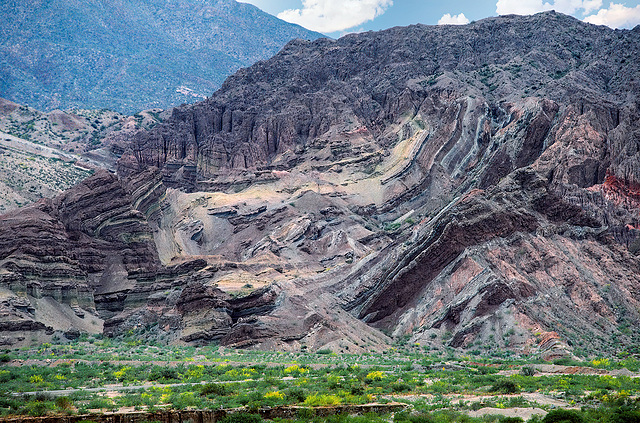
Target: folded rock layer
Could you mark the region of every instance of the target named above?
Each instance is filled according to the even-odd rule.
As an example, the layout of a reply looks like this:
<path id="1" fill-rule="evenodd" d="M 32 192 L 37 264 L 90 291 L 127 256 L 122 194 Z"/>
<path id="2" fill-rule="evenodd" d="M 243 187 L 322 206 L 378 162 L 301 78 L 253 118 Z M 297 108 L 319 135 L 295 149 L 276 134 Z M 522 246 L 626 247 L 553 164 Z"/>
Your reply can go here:
<path id="1" fill-rule="evenodd" d="M 349 351 L 385 347 L 392 337 L 432 346 L 533 354 L 548 357 L 630 350 L 638 339 L 639 304 L 640 92 L 640 30 L 616 30 L 590 25 L 553 11 L 535 15 L 491 18 L 463 26 L 415 26 L 345 36 L 339 40 L 293 41 L 274 57 L 238 72 L 206 101 L 174 109 L 170 120 L 117 142 L 119 178 L 109 175 L 122 191 L 102 207 L 90 198 L 110 189 L 98 174 L 49 203 L 44 202 L 20 212 L 49 239 L 72 239 L 71 247 L 48 243 L 52 252 L 33 254 L 29 238 L 9 241 L 5 233 L 0 243 L 19 247 L 0 256 L 7 281 L 36 281 L 45 271 L 58 276 L 65 265 L 70 286 L 78 286 L 78 303 L 104 320 L 104 331 L 115 336 L 130 331 L 169 342 L 216 343 L 239 347 Z M 6 303 L 6 310 L 28 314 L 34 311 Z M 34 293 L 26 292 L 19 300 L 33 304 Z M 1 218 L 14 223 L 15 213 Z"/>

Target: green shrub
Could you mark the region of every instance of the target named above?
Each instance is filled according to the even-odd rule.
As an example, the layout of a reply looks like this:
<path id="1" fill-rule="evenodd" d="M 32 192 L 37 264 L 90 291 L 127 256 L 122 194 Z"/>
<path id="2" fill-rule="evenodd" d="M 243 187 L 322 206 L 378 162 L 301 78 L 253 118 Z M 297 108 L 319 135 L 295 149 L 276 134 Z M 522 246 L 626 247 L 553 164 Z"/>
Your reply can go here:
<path id="1" fill-rule="evenodd" d="M 49 402 L 53 401 L 53 398 L 51 394 L 44 392 L 39 392 L 34 396 L 35 400 L 35 401 L 42 402 Z"/>
<path id="2" fill-rule="evenodd" d="M 297 416 L 300 420 L 307 421 L 311 421 L 315 415 L 315 410 L 312 408 L 299 408 L 297 412 Z"/>
<path id="3" fill-rule="evenodd" d="M 222 396 L 228 395 L 231 391 L 227 385 L 228 384 L 214 383 L 209 383 L 204 385 L 200 389 L 200 395 L 203 396 L 213 395 Z"/>
<path id="4" fill-rule="evenodd" d="M 534 376 L 536 372 L 535 368 L 531 366 L 525 366 L 521 368 L 520 373 L 521 375 L 526 376 Z"/>
<path id="5" fill-rule="evenodd" d="M 366 375 L 365 380 L 368 381 L 379 381 L 385 378 L 385 374 L 381 371 L 371 371 Z"/>
<path id="6" fill-rule="evenodd" d="M 303 389 L 299 388 L 295 387 L 297 388 L 290 388 L 285 392 L 287 399 L 288 399 L 296 403 L 300 403 L 305 401 L 306 400 L 306 396 Z"/>
<path id="7" fill-rule="evenodd" d="M 585 420 L 581 413 L 575 410 L 555 409 L 557 410 L 552 410 L 543 418 L 542 423 L 584 423 Z"/>
<path id="8" fill-rule="evenodd" d="M 43 416 L 53 409 L 53 403 L 49 401 L 28 401 L 21 413 L 22 414 L 27 414 L 31 416 L 38 417 Z"/>
<path id="9" fill-rule="evenodd" d="M 353 385 L 350 388 L 350 393 L 353 395 L 359 396 L 364 394 L 365 392 L 365 388 L 362 384 L 358 383 Z"/>
<path id="10" fill-rule="evenodd" d="M 406 383 L 402 382 L 396 382 L 391 384 L 391 388 L 393 392 L 405 392 L 413 390 L 412 386 Z"/>
<path id="11" fill-rule="evenodd" d="M 176 369 L 163 367 L 155 367 L 150 373 L 148 377 L 148 381 L 175 381 L 180 379 L 180 375 Z"/>
<path id="12" fill-rule="evenodd" d="M 189 407 L 195 407 L 199 405 L 199 403 L 195 396 L 192 392 L 184 392 L 177 394 L 173 394 L 171 397 L 171 403 L 173 408 L 176 409 L 181 410 L 185 409 Z"/>
<path id="13" fill-rule="evenodd" d="M 102 398 L 98 397 L 99 398 L 95 398 L 91 399 L 87 405 L 88 410 L 89 409 L 110 409 L 114 407 L 114 404 L 112 400 L 106 398 Z"/>
<path id="14" fill-rule="evenodd" d="M 55 399 L 55 406 L 62 410 L 67 410 L 72 408 L 73 404 L 72 400 L 68 397 L 64 396 L 60 396 Z"/>
<path id="15" fill-rule="evenodd" d="M 317 351 L 316 354 L 324 355 L 328 355 L 332 353 L 333 352 L 329 349 L 321 349 Z"/>
<path id="16" fill-rule="evenodd" d="M 501 379 L 494 383 L 491 389 L 492 392 L 496 392 L 504 394 L 514 394 L 520 392 L 520 386 L 514 381 L 510 379 Z"/>
<path id="17" fill-rule="evenodd" d="M 636 410 L 628 409 L 618 409 L 610 415 L 609 420 L 610 423 L 640 423 L 640 411 Z"/>
<path id="18" fill-rule="evenodd" d="M 487 366 L 483 366 L 477 368 L 478 373 L 482 375 L 494 374 L 499 372 L 499 370 L 495 368 Z"/>
<path id="19" fill-rule="evenodd" d="M 412 415 L 405 411 L 396 414 L 394 419 L 394 423 L 434 423 L 435 421 L 431 414 L 426 413 L 414 414 Z"/>
<path id="20" fill-rule="evenodd" d="M 564 358 L 559 358 L 554 360 L 553 363 L 555 365 L 576 366 L 582 365 L 583 363 L 574 360 L 568 357 L 562 357 Z"/>
<path id="21" fill-rule="evenodd" d="M 126 407 L 138 407 L 145 404 L 145 402 L 141 396 L 142 395 L 132 393 L 128 393 L 118 398 L 119 404 Z"/>
<path id="22" fill-rule="evenodd" d="M 389 223 L 384 226 L 384 230 L 387 231 L 394 231 L 400 228 L 402 224 L 401 222 L 396 222 L 394 223 Z"/>
<path id="23" fill-rule="evenodd" d="M 340 405 L 341 401 L 340 397 L 333 395 L 314 394 L 309 396 L 305 399 L 304 404 L 310 406 L 325 406 Z"/>

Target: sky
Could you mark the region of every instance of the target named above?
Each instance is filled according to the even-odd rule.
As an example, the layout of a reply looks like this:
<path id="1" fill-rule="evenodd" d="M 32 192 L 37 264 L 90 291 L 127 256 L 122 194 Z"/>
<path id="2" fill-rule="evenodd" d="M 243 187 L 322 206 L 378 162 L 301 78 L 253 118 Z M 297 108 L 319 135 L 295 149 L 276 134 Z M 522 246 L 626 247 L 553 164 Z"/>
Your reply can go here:
<path id="1" fill-rule="evenodd" d="M 396 26 L 404 26 L 417 23 L 430 24 L 464 24 L 487 17 L 508 14 L 531 14 L 547 10 L 552 10 L 568 14 L 590 23 L 609 26 L 613 28 L 633 28 L 640 23 L 640 0 L 617 0 L 613 1 L 601 0 L 449 0 L 445 1 L 425 0 L 238 0 L 243 2 L 250 3 L 269 13 L 289 22 L 295 23 L 334 38 L 353 32 L 384 29 Z"/>

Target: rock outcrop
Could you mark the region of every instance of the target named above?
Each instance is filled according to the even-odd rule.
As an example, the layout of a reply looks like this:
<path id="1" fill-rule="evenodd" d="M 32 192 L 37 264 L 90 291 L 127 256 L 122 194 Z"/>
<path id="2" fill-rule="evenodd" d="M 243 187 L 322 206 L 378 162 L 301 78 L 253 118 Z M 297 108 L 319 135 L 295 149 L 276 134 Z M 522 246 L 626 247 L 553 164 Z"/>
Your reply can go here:
<path id="1" fill-rule="evenodd" d="M 513 166 L 522 166 L 539 155 L 558 108 L 553 102 L 576 106 L 579 113 L 607 114 L 607 130 L 625 120 L 625 113 L 615 99 L 638 90 L 636 53 L 638 36 L 636 31 L 617 31 L 585 24 L 564 15 L 550 12 L 526 17 L 507 16 L 487 19 L 463 27 L 418 25 L 373 33 L 348 35 L 338 40 L 292 41 L 272 59 L 241 70 L 227 80 L 219 91 L 205 101 L 193 106 L 176 108 L 170 121 L 135 139 L 134 147 L 121 161 L 121 169 L 133 169 L 149 165 L 182 168 L 201 181 L 216 176 L 220 170 L 287 166 L 287 162 L 275 157 L 336 138 L 343 142 L 348 131 L 358 131 L 366 139 L 385 146 L 396 141 L 396 134 L 382 134 L 402 116 L 411 115 L 434 127 L 426 129 L 435 137 L 440 126 L 429 115 L 451 124 L 474 113 L 488 125 L 468 130 L 493 131 L 515 118 L 524 119 L 523 134 L 510 134 L 530 144 L 515 160 Z M 531 104 L 535 98 L 546 100 L 537 106 Z M 478 101 L 465 101 L 463 97 L 475 97 Z M 538 112 L 523 104 L 539 108 Z"/>
<path id="2" fill-rule="evenodd" d="M 118 167 L 126 197 L 86 215 L 61 197 L 51 202 L 54 217 L 42 203 L 31 211 L 55 238 L 64 233 L 93 234 L 115 249 L 95 249 L 74 271 L 97 275 L 87 283 L 109 334 L 132 330 L 158 340 L 193 343 L 217 342 L 238 347 L 351 351 L 384 347 L 392 336 L 434 346 L 531 354 L 551 358 L 573 353 L 587 355 L 624 349 L 639 341 L 640 269 L 640 165 L 640 86 L 640 32 L 593 26 L 560 14 L 548 12 L 532 16 L 491 18 L 461 27 L 419 25 L 314 42 L 293 41 L 273 58 L 237 72 L 207 101 L 174 109 L 171 118 L 149 130 L 112 144 L 122 155 Z M 131 254 L 101 259 L 100 251 L 122 251 L 124 239 L 139 242 Z M 31 263 L 44 267 L 40 256 L 11 271 L 14 279 L 24 277 Z M 149 167 L 161 169 L 152 178 L 139 172 Z M 82 189 L 69 196 L 82 200 Z"/>
<path id="3" fill-rule="evenodd" d="M 102 329 L 96 322 L 101 314 L 104 297 L 118 292 L 132 275 L 157 271 L 159 263 L 147 217 L 153 215 L 153 205 L 165 193 L 157 170 L 142 173 L 125 181 L 106 171 L 100 171 L 54 199 L 44 199 L 33 205 L 1 216 L 0 270 L 2 287 L 11 293 L 8 298 L 18 297 L 25 303 L 26 307 L 17 307 L 23 320 L 40 322 L 59 330 L 66 330 L 65 324 L 79 326 L 86 331 L 96 332 Z M 53 300 L 46 311 L 34 304 L 43 299 Z M 56 315 L 66 313 L 69 307 L 75 316 L 57 319 Z M 113 302 L 109 301 L 109 307 L 113 307 Z"/>

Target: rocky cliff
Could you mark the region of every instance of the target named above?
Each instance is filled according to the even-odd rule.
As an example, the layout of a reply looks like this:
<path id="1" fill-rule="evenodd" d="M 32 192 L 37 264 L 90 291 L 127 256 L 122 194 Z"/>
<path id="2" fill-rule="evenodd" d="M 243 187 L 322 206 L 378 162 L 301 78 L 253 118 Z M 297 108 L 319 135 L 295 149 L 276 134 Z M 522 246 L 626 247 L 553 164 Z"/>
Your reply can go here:
<path id="1" fill-rule="evenodd" d="M 385 346 L 391 336 L 437 347 L 498 350 L 552 357 L 573 353 L 586 355 L 626 349 L 638 341 L 639 271 L 640 102 L 638 97 L 640 29 L 618 31 L 586 24 L 564 15 L 549 12 L 536 15 L 492 18 L 460 27 L 420 25 L 346 36 L 339 40 L 293 41 L 271 59 L 237 72 L 207 101 L 174 109 L 168 121 L 113 145 L 122 155 L 118 163 L 122 181 L 147 180 L 139 171 L 155 166 L 166 190 L 145 217 L 154 239 L 143 250 L 157 254 L 113 311 L 105 328 L 113 334 L 145 328 L 145 336 L 179 342 L 220 342 L 231 346 L 288 349 L 329 347 L 340 352 Z M 94 285 L 96 298 L 108 278 Z M 101 304 L 118 304 L 117 296 Z"/>
<path id="2" fill-rule="evenodd" d="M 159 263 L 153 244 L 153 236 L 146 220 L 146 214 L 152 213 L 149 197 L 157 201 L 164 191 L 161 181 L 151 172 L 142 173 L 125 181 L 106 171 L 100 171 L 54 199 L 44 199 L 33 205 L 1 216 L 0 271 L 4 308 L 19 300 L 26 306 L 12 310 L 15 315 L 5 314 L 2 320 L 9 332 L 20 332 L 23 322 L 37 322 L 45 326 L 48 331 L 76 329 L 92 332 L 101 332 L 104 313 L 101 307 L 104 295 L 114 295 L 128 288 L 127 281 L 133 274 L 156 271 Z"/>
<path id="3" fill-rule="evenodd" d="M 395 137 L 383 136 L 386 129 L 408 115 L 421 118 L 426 126 L 442 120 L 449 122 L 476 113 L 475 119 L 501 126 L 518 112 L 512 103 L 531 104 L 534 98 L 575 105 L 581 114 L 600 111 L 606 113 L 616 126 L 619 122 L 621 110 L 615 99 L 626 100 L 627 94 L 638 90 L 638 62 L 634 59 L 637 46 L 637 31 L 617 31 L 585 24 L 566 16 L 551 12 L 527 17 L 502 17 L 488 19 L 462 27 L 446 26 L 429 27 L 420 25 L 364 34 L 352 34 L 337 40 L 293 41 L 271 59 L 240 71 L 228 79 L 220 90 L 207 100 L 192 107 L 176 108 L 170 122 L 136 139 L 135 149 L 121 163 L 125 169 L 142 165 L 182 164 L 196 167 L 199 180 L 215 176 L 219 170 L 282 165 L 275 157 L 302 148 L 309 149 L 316 141 L 359 129 L 365 138 L 384 147 L 395 143 Z M 540 153 L 540 146 L 534 144 L 512 163 L 517 166 L 528 164 Z M 545 137 L 550 125 L 535 121 L 543 132 L 522 134 L 536 142 Z M 527 110 L 526 123 L 535 119 L 534 110 Z M 439 127 L 426 128 L 433 136 Z M 545 110 L 553 119 L 557 110 Z"/>

